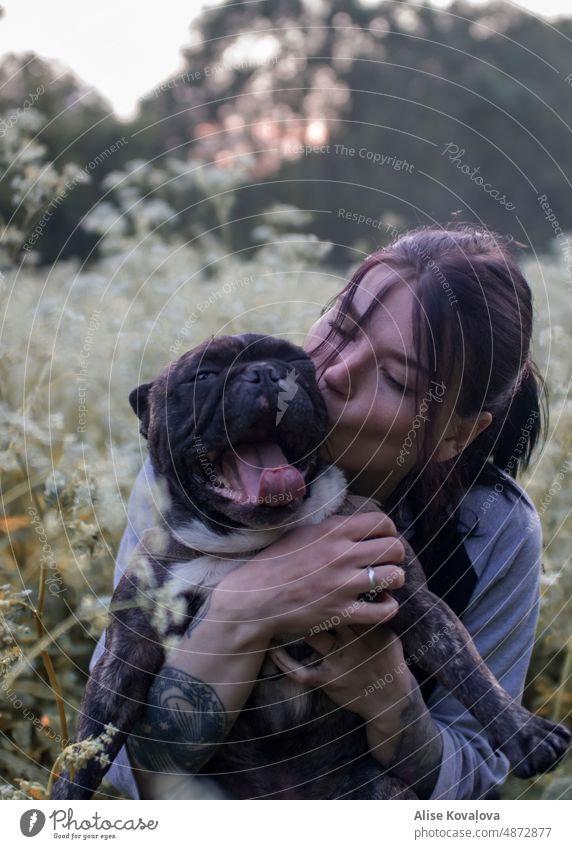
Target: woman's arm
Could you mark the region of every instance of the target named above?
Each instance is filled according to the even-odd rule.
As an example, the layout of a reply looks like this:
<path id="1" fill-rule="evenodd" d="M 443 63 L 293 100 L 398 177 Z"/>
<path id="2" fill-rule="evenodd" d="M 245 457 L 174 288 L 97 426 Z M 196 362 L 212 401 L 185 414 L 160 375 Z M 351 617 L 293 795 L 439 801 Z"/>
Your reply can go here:
<path id="1" fill-rule="evenodd" d="M 169 653 L 148 694 L 144 715 L 128 739 L 127 747 L 142 799 L 181 794 L 181 787 L 188 786 L 188 775 L 198 771 L 212 756 L 231 730 L 255 683 L 269 643 L 269 636 L 255 624 L 238 622 L 231 629 L 220 628 L 225 614 L 219 607 L 215 595 L 204 619 L 191 627 L 190 632 Z"/>
<path id="2" fill-rule="evenodd" d="M 315 524 L 274 544 L 224 578 L 212 592 L 208 606 L 186 636 L 168 654 L 163 667 L 149 691 L 145 713 L 127 744 L 131 762 L 139 771 L 138 784 L 144 798 L 156 798 L 165 787 L 165 775 L 171 775 L 168 792 L 188 785 L 188 774 L 197 772 L 211 757 L 228 735 L 253 688 L 272 636 L 282 630 L 308 629 L 330 612 L 328 596 L 334 590 L 338 593 L 343 591 L 333 574 L 316 579 L 309 573 L 307 556 L 297 550 L 307 544 L 312 545 L 316 569 L 328 566 L 334 573 L 341 568 L 328 565 L 329 554 L 315 545 L 324 532 Z M 364 611 L 364 615 L 381 618 L 396 611 L 395 601 L 389 599 Z M 382 566 L 378 570 L 380 577 L 385 569 L 396 577 L 388 585 L 400 585 L 403 580 L 403 570 Z M 354 531 L 356 537 L 367 532 L 367 520 L 359 519 L 363 529 Z M 348 546 L 344 534 L 338 531 L 339 543 L 344 551 Z M 356 568 L 349 564 L 343 568 L 352 576 Z M 297 581 L 303 585 L 297 589 L 290 588 Z M 183 777 L 177 786 L 176 773 Z M 365 542 L 366 548 L 371 552 L 371 542 Z M 319 586 L 313 587 L 312 580 L 319 580 Z M 359 576 L 362 590 L 365 576 Z M 353 590 L 345 591 L 351 599 Z"/>
<path id="3" fill-rule="evenodd" d="M 442 763 L 443 743 L 440 731 L 425 703 L 414 676 L 406 669 L 402 672 L 405 661 L 401 650 L 401 659 L 394 666 L 400 678 L 402 695 L 392 692 L 396 704 L 389 710 L 382 710 L 380 714 L 373 709 L 373 716 L 366 714 L 366 732 L 370 752 L 380 764 L 407 785 L 422 799 L 430 798 L 437 782 Z"/>
<path id="4" fill-rule="evenodd" d="M 405 661 L 401 640 L 393 633 L 390 622 L 388 628 L 336 625 L 336 637 L 329 633 L 315 634 L 305 640 L 325 658 L 317 667 L 301 667 L 282 649 L 273 649 L 270 654 L 279 668 L 295 680 L 312 688 L 320 687 L 339 706 L 356 713 L 366 721 L 366 731 L 370 752 L 382 765 L 414 790 L 422 798 L 429 798 L 437 779 L 441 763 L 442 743 L 440 734 L 424 702 L 416 682 Z"/>
<path id="5" fill-rule="evenodd" d="M 517 505 L 505 498 L 498 500 L 497 515 L 482 518 L 480 535 L 466 540 L 467 552 L 480 578 L 462 621 L 481 655 L 502 685 L 516 700 L 520 701 L 533 645 L 539 609 L 540 566 L 542 553 L 542 534 L 538 515 L 530 502 L 524 501 Z M 394 712 L 379 717 L 368 723 L 368 737 L 372 754 L 395 775 L 412 784 L 421 798 L 464 799 L 482 798 L 496 785 L 505 780 L 509 767 L 508 759 L 501 752 L 493 751 L 480 725 L 458 700 L 440 685 L 435 688 L 426 708 L 414 678 L 408 673 L 410 681 L 409 695 L 403 693 Z"/>
<path id="6" fill-rule="evenodd" d="M 350 517 L 332 517 L 321 523 L 285 533 L 281 539 L 223 579 L 211 595 L 211 604 L 202 619 L 169 655 L 150 692 L 150 702 L 145 716 L 126 747 L 122 748 L 107 774 L 110 782 L 134 799 L 141 793 L 156 799 L 158 783 L 149 774 L 159 768 L 172 772 L 196 770 L 211 757 L 216 747 L 224 740 L 253 687 L 273 633 L 303 631 L 349 607 L 368 586 L 363 566 L 374 563 L 378 579 L 397 587 L 403 583 L 403 570 L 391 565 L 404 559 L 403 546 L 395 539 L 395 526 L 387 517 L 376 512 Z M 115 576 L 118 581 L 142 532 L 157 521 L 152 495 L 153 472 L 148 459 L 137 477 L 129 502 L 129 524 L 121 543 Z M 398 606 L 389 596 L 384 603 L 362 606 L 361 622 L 372 624 L 382 622 L 394 614 Z M 133 765 L 147 767 L 147 778 L 140 772 L 140 787 L 134 780 Z M 104 647 L 101 640 L 92 659 L 92 667 Z M 307 550 L 312 549 L 313 570 L 309 573 Z M 172 736 L 176 745 L 167 745 Z"/>
<path id="7" fill-rule="evenodd" d="M 462 622 L 471 635 L 478 650 L 495 676 L 511 696 L 520 703 L 533 647 L 539 612 L 542 547 L 542 533 L 539 516 L 529 500 L 516 505 L 504 497 L 498 505 L 497 515 L 481 522 L 489 540 L 478 537 L 467 540 L 467 552 L 480 577 Z M 456 799 L 482 799 L 496 785 L 505 781 L 509 768 L 508 760 L 501 752 L 493 751 L 480 725 L 458 701 L 438 684 L 427 703 L 443 740 L 442 768 L 431 798 Z"/>
<path id="8" fill-rule="evenodd" d="M 194 772 L 211 757 L 217 745 L 225 739 L 252 689 L 267 650 L 270 637 L 257 623 L 233 622 L 232 628 L 224 627 L 226 612 L 218 607 L 218 596 L 213 595 L 209 609 L 205 611 L 200 622 L 194 622 L 186 636 L 168 654 L 162 669 L 151 688 L 144 717 L 119 753 L 107 774 L 108 781 L 131 798 L 156 798 L 163 794 L 174 796 L 188 786 L 179 774 Z M 155 491 L 155 476 L 148 456 L 135 480 L 128 502 L 128 521 L 118 551 L 114 576 L 114 587 L 126 570 L 131 556 L 145 530 L 160 521 L 160 498 Z M 104 650 L 106 634 L 102 634 L 90 663 L 90 671 Z M 193 728 L 188 726 L 192 714 Z M 225 683 L 209 684 L 214 681 Z"/>
<path id="9" fill-rule="evenodd" d="M 455 697 L 439 685 L 426 706 L 404 657 L 401 641 L 389 629 L 336 628 L 336 640 L 329 634 L 317 634 L 306 640 L 326 658 L 319 666 L 312 669 L 298 668 L 283 651 L 272 652 L 276 663 L 294 679 L 311 687 L 321 687 L 333 701 L 365 719 L 370 752 L 386 769 L 412 787 L 421 798 L 463 799 L 482 798 L 493 787 L 505 779 L 509 763 L 503 754 L 492 750 L 480 725 Z M 467 540 L 467 552 L 480 579 L 463 620 L 479 651 L 497 678 L 514 699 L 520 700 L 533 644 L 538 613 L 540 566 L 542 538 L 538 515 L 529 501 L 516 505 L 503 499 L 493 516 L 482 519 L 482 533 Z"/>

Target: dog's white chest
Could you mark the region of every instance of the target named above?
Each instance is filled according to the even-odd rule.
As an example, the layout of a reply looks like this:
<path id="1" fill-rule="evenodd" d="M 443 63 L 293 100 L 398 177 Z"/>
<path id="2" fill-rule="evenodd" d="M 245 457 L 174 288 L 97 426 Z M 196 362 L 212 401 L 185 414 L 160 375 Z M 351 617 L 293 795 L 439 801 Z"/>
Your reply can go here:
<path id="1" fill-rule="evenodd" d="M 238 559 L 222 558 L 210 554 L 206 554 L 187 561 L 180 561 L 169 565 L 167 574 L 173 595 L 184 594 L 203 588 L 213 589 L 222 579 L 225 575 L 245 564 L 245 558 Z"/>

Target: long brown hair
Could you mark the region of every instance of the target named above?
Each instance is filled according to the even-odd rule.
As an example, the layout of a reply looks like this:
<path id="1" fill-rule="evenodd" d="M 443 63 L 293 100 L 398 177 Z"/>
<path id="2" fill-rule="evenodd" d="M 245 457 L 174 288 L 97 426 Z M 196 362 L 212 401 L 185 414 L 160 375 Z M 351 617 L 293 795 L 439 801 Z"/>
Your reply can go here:
<path id="1" fill-rule="evenodd" d="M 434 408 L 435 398 L 427 395 L 427 415 L 414 466 L 391 495 L 385 509 L 396 517 L 405 503 L 412 507 L 426 541 L 457 508 L 466 490 L 479 480 L 485 482 L 493 461 L 504 472 L 503 479 L 507 482 L 530 464 L 531 454 L 547 429 L 547 405 L 543 379 L 530 357 L 533 311 L 531 290 L 512 253 L 510 239 L 468 224 L 456 223 L 441 229 L 426 226 L 406 233 L 386 247 L 369 255 L 358 267 L 348 284 L 322 309 L 322 314 L 339 300 L 333 327 L 315 351 L 327 344 L 331 351 L 321 368 L 325 368 L 352 336 L 339 331 L 363 275 L 380 264 L 395 272 L 395 280 L 385 284 L 355 325 L 354 331 L 367 320 L 386 292 L 401 280 L 416 284 L 412 315 L 416 359 L 429 370 L 429 382 L 416 373 L 416 397 L 420 399 L 420 388 L 430 382 L 456 390 L 454 412 L 463 417 L 489 410 L 493 421 L 471 444 L 452 460 L 438 462 L 432 457 L 436 444 Z"/>

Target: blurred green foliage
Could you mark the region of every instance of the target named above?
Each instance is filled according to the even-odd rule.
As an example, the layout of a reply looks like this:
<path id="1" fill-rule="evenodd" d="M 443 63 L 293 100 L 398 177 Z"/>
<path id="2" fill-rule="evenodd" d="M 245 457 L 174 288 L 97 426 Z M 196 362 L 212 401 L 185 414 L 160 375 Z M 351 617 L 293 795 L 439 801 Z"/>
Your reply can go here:
<path id="1" fill-rule="evenodd" d="M 518 163 L 540 193 L 548 193 L 565 232 L 571 212 L 562 197 L 567 185 L 538 141 L 549 136 L 556 161 L 570 173 L 570 150 L 559 137 L 558 116 L 566 117 L 572 90 L 548 68 L 540 75 L 532 51 L 541 33 L 552 64 L 564 69 L 559 38 L 542 24 L 503 4 L 485 13 L 455 5 L 456 18 L 394 3 L 367 10 L 337 2 L 316 5 L 313 13 L 287 0 L 273 5 L 274 36 L 283 39 L 284 61 L 237 72 L 202 74 L 201 83 L 181 82 L 149 96 L 133 124 L 126 127 L 67 75 L 47 86 L 50 68 L 39 59 L 9 61 L 0 70 L 3 119 L 16 115 L 0 144 L 0 287 L 2 298 L 0 349 L 0 725 L 0 773 L 5 797 L 42 798 L 53 763 L 74 725 L 94 644 L 105 626 L 115 555 L 126 521 L 126 501 L 146 451 L 127 398 L 131 389 L 210 334 L 252 331 L 282 334 L 300 345 L 323 305 L 344 285 L 360 258 L 408 224 L 448 217 L 455 191 L 462 197 L 464 219 L 478 208 L 489 223 L 532 247 L 522 261 L 535 293 L 537 320 L 534 353 L 550 388 L 551 429 L 545 448 L 524 482 L 541 515 L 545 542 L 541 621 L 524 699 L 531 709 L 568 722 L 572 705 L 571 601 L 572 409 L 569 393 L 572 286 L 563 241 L 548 241 L 551 229 L 503 153 L 508 133 L 501 107 L 531 131 L 529 142 L 518 148 Z M 275 110 L 282 110 L 282 127 L 306 132 L 309 120 L 327 116 L 329 138 L 411 157 L 415 176 L 377 167 L 377 179 L 358 158 L 308 156 L 274 166 L 259 151 L 262 118 L 277 121 Z M 212 11 L 202 28 L 207 47 L 196 40 L 186 55 L 188 69 L 213 65 L 248 26 L 263 34 L 271 3 Z M 442 158 L 439 145 L 454 138 L 518 204 L 519 228 L 495 205 L 485 212 L 482 192 Z M 528 782 L 509 780 L 503 791 L 507 797 L 572 798 L 572 765 L 569 756 L 554 774 Z M 386 224 L 377 234 L 332 215 L 341 206 L 375 215 Z M 353 95 L 335 98 L 319 73 L 331 67 Z M 59 708 L 42 650 L 47 654 L 64 696 Z M 28 109 L 21 106 L 30 91 L 46 90 Z M 220 134 L 204 135 L 208 122 L 226 127 Z M 101 154 L 123 137 L 129 140 L 106 157 Z M 537 116 L 531 106 L 537 96 L 546 99 Z M 381 93 L 361 101 L 359 89 L 375 90 Z M 327 214 L 307 212 L 308 198 Z M 229 160 L 219 156 L 226 147 L 240 154 Z M 232 122 L 239 104 L 245 124 Z M 420 102 L 409 113 L 403 97 Z M 382 104 L 369 122 L 369 104 Z M 315 30 L 314 17 L 332 27 Z M 548 103 L 558 113 L 549 125 Z M 435 120 L 437 104 L 446 115 Z M 62 729 L 62 709 L 70 728 Z M 536 238 L 546 251 L 539 257 Z"/>
<path id="2" fill-rule="evenodd" d="M 387 2 L 361 4 L 358 0 L 269 0 L 239 5 L 229 2 L 205 12 L 194 22 L 180 73 L 161 81 L 141 101 L 134 120 L 120 122 L 105 102 L 60 68 L 31 55 L 8 57 L 0 67 L 0 118 L 10 123 L 40 85 L 45 88 L 36 105 L 50 118 L 36 135 L 59 170 L 68 162 L 84 169 L 95 161 L 90 182 L 75 189 L 53 216 L 37 248 L 44 263 L 69 254 L 87 258 L 97 241 L 78 225 L 85 213 L 106 195 L 106 177 L 131 159 L 161 167 L 166 156 L 189 168 L 197 159 L 244 171 L 242 191 L 228 196 L 227 235 L 235 249 L 253 249 L 251 218 L 276 201 L 315 209 L 314 233 L 334 243 L 333 260 L 349 262 L 355 245 L 367 252 L 387 240 L 387 231 L 363 227 L 339 210 L 390 220 L 401 228 L 434 221 L 443 222 L 459 211 L 464 220 L 476 219 L 539 250 L 546 246 L 554 232 L 539 207 L 538 197 L 545 195 L 563 230 L 572 229 L 572 206 L 568 201 L 572 163 L 572 80 L 569 49 L 572 19 L 561 19 L 555 26 L 503 1 L 475 7 L 458 1 L 444 11 L 421 3 Z M 188 239 L 219 225 L 197 181 L 187 192 L 176 182 L 148 187 L 152 194 L 168 202 L 175 214 L 168 227 Z M 31 223 L 12 201 L 9 179 L 0 180 L 0 216 L 29 231 Z M 295 153 L 301 145 L 329 146 L 329 150 Z M 127 142 L 111 155 L 105 153 L 123 136 Z M 452 162 L 451 149 L 461 156 Z"/>

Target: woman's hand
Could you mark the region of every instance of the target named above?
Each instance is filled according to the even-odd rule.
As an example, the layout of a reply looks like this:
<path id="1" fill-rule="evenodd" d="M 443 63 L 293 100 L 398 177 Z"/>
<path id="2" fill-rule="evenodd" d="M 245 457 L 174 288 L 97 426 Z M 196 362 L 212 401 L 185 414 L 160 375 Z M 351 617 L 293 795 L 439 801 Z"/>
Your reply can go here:
<path id="1" fill-rule="evenodd" d="M 326 633 L 318 634 L 305 640 L 325 658 L 316 665 L 301 668 L 283 648 L 271 649 L 270 655 L 278 667 L 295 681 L 310 687 L 321 687 L 333 702 L 365 718 L 368 745 L 371 753 L 383 767 L 412 788 L 420 798 L 430 798 L 438 777 L 442 756 L 442 738 L 425 704 L 418 686 L 405 660 L 400 639 L 388 627 L 336 626 L 336 634 Z"/>
<path id="2" fill-rule="evenodd" d="M 335 627 L 335 632 L 319 633 L 305 638 L 306 642 L 323 656 L 323 660 L 309 666 L 300 666 L 284 648 L 274 648 L 269 653 L 276 665 L 292 679 L 311 688 L 319 687 L 339 706 L 358 714 L 368 721 L 372 719 L 387 720 L 398 704 L 400 699 L 406 697 L 410 690 L 410 673 L 404 657 L 401 641 L 388 627 L 378 627 L 351 625 L 341 625 Z"/>
<path id="3" fill-rule="evenodd" d="M 405 548 L 398 538 L 394 523 L 386 514 L 376 511 L 347 516 L 332 516 L 318 524 L 287 531 L 279 540 L 266 548 L 242 566 L 232 571 L 221 580 L 213 592 L 211 609 L 227 621 L 256 622 L 260 629 L 270 637 L 284 633 L 309 635 L 317 628 L 326 629 L 332 620 L 341 619 L 349 624 L 376 625 L 388 620 L 397 612 L 398 604 L 385 589 L 400 588 L 404 581 L 404 571 L 398 565 L 405 558 Z M 372 565 L 379 600 L 375 603 L 360 603 L 360 596 L 371 590 L 366 567 Z"/>

